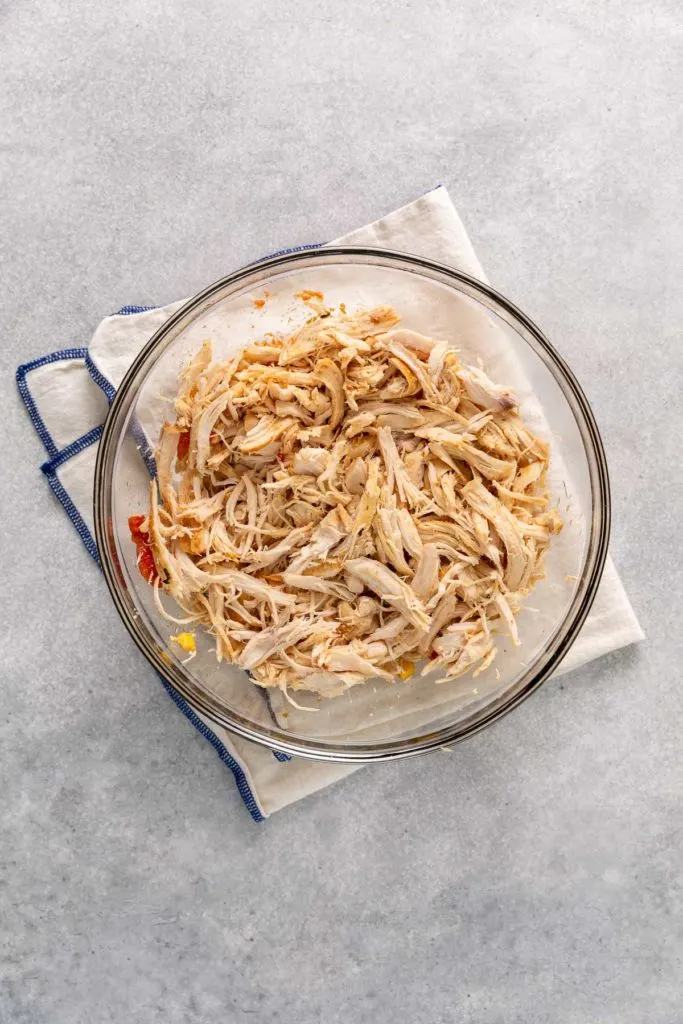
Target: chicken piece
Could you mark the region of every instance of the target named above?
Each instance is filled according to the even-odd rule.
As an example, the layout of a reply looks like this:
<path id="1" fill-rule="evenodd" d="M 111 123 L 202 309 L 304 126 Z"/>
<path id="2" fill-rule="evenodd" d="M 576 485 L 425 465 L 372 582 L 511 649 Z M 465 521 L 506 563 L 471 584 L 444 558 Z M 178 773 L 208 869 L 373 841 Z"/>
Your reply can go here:
<path id="1" fill-rule="evenodd" d="M 513 483 L 513 490 L 523 492 L 529 487 L 537 483 L 541 478 L 545 470 L 545 464 L 542 462 L 534 462 L 522 467 L 518 470 Z"/>
<path id="2" fill-rule="evenodd" d="M 347 572 L 356 577 L 367 587 L 398 611 L 415 626 L 425 629 L 429 626 L 430 620 L 422 603 L 409 586 L 387 567 L 372 559 L 366 558 L 359 558 L 347 562 L 345 567 Z"/>
<path id="3" fill-rule="evenodd" d="M 360 415 L 364 416 L 372 414 L 372 419 L 380 426 L 385 426 L 400 430 L 409 430 L 424 423 L 424 417 L 421 411 L 408 404 L 369 401 L 363 403 Z"/>
<path id="4" fill-rule="evenodd" d="M 215 584 L 226 588 L 226 594 L 232 603 L 231 594 L 243 593 L 269 605 L 274 615 L 279 607 L 293 606 L 295 598 L 243 572 L 235 569 L 208 571 L 199 568 L 185 552 L 179 550 L 174 559 L 175 563 L 174 575 L 168 588 L 173 597 L 177 593 L 181 600 L 185 597 L 190 597 L 193 592 L 201 592 L 211 585 Z"/>
<path id="5" fill-rule="evenodd" d="M 372 524 L 380 497 L 379 472 L 378 460 L 372 459 L 368 464 L 368 475 L 365 489 L 361 497 L 350 534 L 349 543 L 344 549 L 344 553 L 350 555 L 354 552 L 360 534 Z"/>
<path id="6" fill-rule="evenodd" d="M 358 598 L 354 595 L 353 601 L 340 601 L 337 607 L 337 613 L 346 637 L 362 636 L 367 637 L 372 631 L 376 623 L 380 608 L 379 603 L 373 598 L 366 596 Z"/>
<path id="7" fill-rule="evenodd" d="M 451 679 L 458 677 L 474 667 L 479 663 L 483 663 L 495 650 L 491 636 L 483 632 L 475 632 L 465 638 L 460 634 L 450 634 L 435 641 L 433 647 L 438 657 L 427 665 L 424 674 L 441 668 L 445 669 L 446 678 Z"/>
<path id="8" fill-rule="evenodd" d="M 294 459 L 293 469 L 295 473 L 305 475 L 318 476 L 323 473 L 327 466 L 330 458 L 330 453 L 326 448 L 305 447 L 299 450 Z"/>
<path id="9" fill-rule="evenodd" d="M 439 383 L 443 371 L 445 358 L 449 348 L 448 342 L 442 341 L 433 346 L 428 358 L 428 370 L 435 384 Z"/>
<path id="10" fill-rule="evenodd" d="M 348 422 L 345 431 L 347 437 L 352 438 L 361 433 L 375 421 L 375 415 L 371 412 L 362 412 L 351 418 Z"/>
<path id="11" fill-rule="evenodd" d="M 423 602 L 427 602 L 437 591 L 439 586 L 439 577 L 440 561 L 436 544 L 425 544 L 422 550 L 411 585 L 414 592 Z"/>
<path id="12" fill-rule="evenodd" d="M 341 350 L 339 354 L 339 361 L 348 364 L 351 359 L 363 354 L 369 354 L 372 350 L 372 346 L 368 342 L 349 334 L 342 330 L 335 328 L 328 328 L 327 334 L 334 340 Z"/>
<path id="13" fill-rule="evenodd" d="M 186 393 L 191 391 L 195 387 L 200 376 L 207 368 L 210 364 L 212 359 L 212 345 L 210 341 L 205 341 L 197 353 L 188 364 L 181 374 L 181 378 L 183 382 Z"/>
<path id="14" fill-rule="evenodd" d="M 519 404 L 517 396 L 510 388 L 494 384 L 482 370 L 474 367 L 469 367 L 458 370 L 457 375 L 464 386 L 468 395 L 475 404 L 497 412 L 501 412 L 513 409 Z"/>
<path id="15" fill-rule="evenodd" d="M 356 621 L 360 618 L 372 617 L 378 615 L 380 608 L 379 603 L 373 598 L 366 596 L 362 596 L 353 606 L 345 602 L 339 605 L 339 617 L 342 622 L 349 624 Z"/>
<path id="16" fill-rule="evenodd" d="M 286 341 L 281 350 L 278 359 L 278 365 L 282 367 L 300 362 L 318 350 L 324 342 L 325 328 L 323 320 L 313 319 L 302 326 L 299 331 Z"/>
<path id="17" fill-rule="evenodd" d="M 301 573 L 313 564 L 324 560 L 335 546 L 347 535 L 347 531 L 340 526 L 338 514 L 334 509 L 322 521 L 315 529 L 310 540 L 290 563 L 288 567 L 288 572 L 296 574 Z"/>
<path id="18" fill-rule="evenodd" d="M 239 450 L 246 454 L 258 452 L 274 441 L 281 437 L 288 428 L 296 423 L 294 419 L 287 417 L 280 419 L 272 416 L 264 415 L 259 420 L 238 444 Z"/>
<path id="19" fill-rule="evenodd" d="M 219 417 L 228 406 L 231 396 L 226 392 L 213 400 L 192 423 L 190 434 L 189 458 L 196 466 L 197 470 L 200 474 L 204 472 L 210 452 L 210 435 Z"/>
<path id="20" fill-rule="evenodd" d="M 396 511 L 396 518 L 402 537 L 403 545 L 408 553 L 414 558 L 420 559 L 423 549 L 423 544 L 417 527 L 414 520 L 409 511 L 405 508 L 401 508 Z"/>
<path id="21" fill-rule="evenodd" d="M 419 650 L 422 655 L 426 655 L 438 634 L 457 617 L 459 609 L 467 610 L 467 606 L 460 603 L 454 594 L 446 593 L 441 598 L 433 611 L 428 631 L 420 637 Z"/>
<path id="22" fill-rule="evenodd" d="M 354 595 L 350 589 L 335 581 L 322 579 L 313 575 L 296 574 L 286 571 L 283 575 L 283 581 L 285 585 L 293 589 L 308 591 L 322 594 L 338 600 L 353 601 Z"/>
<path id="23" fill-rule="evenodd" d="M 407 575 L 412 576 L 413 572 L 404 555 L 402 535 L 398 523 L 397 511 L 385 508 L 379 508 L 373 524 L 376 533 L 385 553 L 387 559 L 401 575 Z"/>
<path id="24" fill-rule="evenodd" d="M 291 531 L 284 539 L 272 546 L 252 553 L 246 552 L 241 555 L 243 561 L 248 563 L 249 571 L 260 570 L 269 566 L 273 565 L 281 559 L 288 555 L 306 539 L 311 535 L 312 525 L 306 525 Z"/>
<path id="25" fill-rule="evenodd" d="M 535 518 L 535 523 L 539 526 L 546 528 L 550 533 L 555 534 L 559 533 L 563 528 L 563 522 L 556 509 L 551 511 L 542 513 Z"/>
<path id="26" fill-rule="evenodd" d="M 249 363 L 256 363 L 264 365 L 277 363 L 280 352 L 279 347 L 262 344 L 250 346 L 243 350 L 242 355 L 242 361 Z"/>
<path id="27" fill-rule="evenodd" d="M 413 484 L 418 490 L 422 488 L 424 477 L 425 455 L 424 451 L 416 451 L 406 455 L 403 459 L 403 462 L 407 476 Z"/>
<path id="28" fill-rule="evenodd" d="M 516 446 L 512 445 L 498 423 L 490 421 L 477 431 L 477 438 L 478 444 L 492 454 L 503 459 L 510 460 L 516 460 L 518 452 Z M 494 415 L 489 413 L 489 416 Z"/>
<path id="29" fill-rule="evenodd" d="M 381 427 L 378 431 L 378 438 L 387 474 L 388 486 L 390 490 L 395 486 L 401 500 L 417 508 L 431 508 L 431 503 L 424 493 L 413 484 L 406 471 L 398 453 L 391 429 L 387 427 Z"/>
<path id="30" fill-rule="evenodd" d="M 345 480 L 346 489 L 352 494 L 358 495 L 362 494 L 366 485 L 368 477 L 368 473 L 367 466 L 361 458 L 356 458 L 350 468 Z"/>
<path id="31" fill-rule="evenodd" d="M 297 402 L 293 401 L 286 402 L 279 400 L 275 402 L 275 414 L 280 418 L 291 417 L 299 420 L 303 423 L 309 425 L 312 423 L 312 416 L 303 409 Z"/>
<path id="32" fill-rule="evenodd" d="M 295 527 L 318 523 L 323 516 L 323 512 L 318 508 L 303 500 L 294 500 L 287 503 L 280 515 L 288 518 Z"/>
<path id="33" fill-rule="evenodd" d="M 328 424 L 322 424 L 312 427 L 298 430 L 298 439 L 303 446 L 307 445 L 329 447 L 334 443 L 334 433 Z"/>
<path id="34" fill-rule="evenodd" d="M 514 462 L 497 459 L 468 442 L 461 436 L 443 428 L 433 427 L 419 428 L 415 431 L 419 436 L 438 443 L 448 452 L 452 453 L 456 458 L 468 463 L 474 469 L 487 479 L 494 480 L 509 479 L 514 472 L 516 467 Z"/>
<path id="35" fill-rule="evenodd" d="M 530 432 L 517 416 L 508 415 L 500 420 L 500 427 L 506 437 L 518 452 L 518 461 L 526 463 L 541 461 L 547 465 L 549 457 L 549 449 L 548 444 Z"/>
<path id="36" fill-rule="evenodd" d="M 397 614 L 385 622 L 385 624 L 373 632 L 368 638 L 368 643 L 380 641 L 390 641 L 398 638 L 407 633 L 410 629 L 408 622 L 403 615 Z"/>
<path id="37" fill-rule="evenodd" d="M 425 396 L 434 399 L 438 398 L 438 392 L 424 364 L 414 354 L 410 352 L 389 335 L 384 341 L 389 352 L 404 366 L 408 368 L 417 380 Z"/>
<path id="38" fill-rule="evenodd" d="M 363 310 L 349 317 L 344 324 L 344 331 L 348 336 L 366 339 L 385 333 L 399 321 L 399 317 L 390 306 L 379 306 L 369 310 Z"/>
<path id="39" fill-rule="evenodd" d="M 386 342 L 393 341 L 397 342 L 406 348 L 428 357 L 434 347 L 438 344 L 435 340 L 425 336 L 417 332 L 403 328 L 398 328 L 381 337 L 381 340 Z"/>
<path id="40" fill-rule="evenodd" d="M 260 632 L 248 642 L 238 659 L 238 664 L 245 669 L 253 669 L 275 654 L 294 645 L 320 628 L 320 623 L 315 621 L 302 621 L 290 623 L 280 627 L 271 627 Z"/>
<path id="41" fill-rule="evenodd" d="M 175 425 L 167 422 L 163 425 L 158 446 L 155 455 L 158 488 L 165 503 L 168 499 L 171 488 L 171 479 L 172 467 L 175 461 L 178 448 L 179 438 L 186 435 Z"/>
<path id="42" fill-rule="evenodd" d="M 334 430 L 342 420 L 344 413 L 345 402 L 344 379 L 341 371 L 331 359 L 321 359 L 316 363 L 315 370 L 316 375 L 322 382 L 329 392 L 331 403 L 331 413 L 329 419 L 329 425 Z"/>
<path id="43" fill-rule="evenodd" d="M 463 487 L 462 492 L 463 497 L 472 508 L 491 522 L 503 542 L 506 553 L 506 563 L 504 577 L 506 585 L 512 590 L 519 590 L 528 576 L 531 560 L 517 521 L 498 499 L 489 492 L 479 480 L 473 480 Z"/>
<path id="44" fill-rule="evenodd" d="M 458 561 L 476 565 L 480 557 L 479 545 L 473 532 L 468 524 L 463 524 L 455 516 L 451 519 L 436 518 L 430 516 L 419 521 L 417 528 L 424 543 L 451 545 L 458 553 Z"/>
<path id="45" fill-rule="evenodd" d="M 322 656 L 320 660 L 322 666 L 332 672 L 355 672 L 367 678 L 379 677 L 391 682 L 394 676 L 349 647 L 333 647 Z"/>
<path id="46" fill-rule="evenodd" d="M 497 593 L 494 597 L 492 602 L 496 610 L 506 625 L 515 647 L 520 647 L 520 642 L 516 621 L 514 615 L 506 598 L 502 593 Z"/>

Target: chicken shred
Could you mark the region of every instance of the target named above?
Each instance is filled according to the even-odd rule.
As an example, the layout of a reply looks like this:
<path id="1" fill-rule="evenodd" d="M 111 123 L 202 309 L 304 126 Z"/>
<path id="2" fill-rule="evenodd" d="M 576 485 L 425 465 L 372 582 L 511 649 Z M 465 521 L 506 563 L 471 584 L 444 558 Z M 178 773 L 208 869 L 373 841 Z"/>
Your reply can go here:
<path id="1" fill-rule="evenodd" d="M 504 632 L 518 646 L 517 616 L 525 596 L 542 577 L 545 552 L 563 523 L 550 503 L 546 480 L 550 447 L 521 421 L 514 391 L 490 380 L 483 370 L 462 364 L 450 343 L 398 327 L 400 317 L 388 305 L 347 314 L 345 305 L 329 310 L 318 293 L 301 292 L 315 315 L 290 336 L 254 342 L 229 361 L 214 363 L 208 341 L 181 374 L 175 420 L 162 426 L 145 536 L 155 560 L 155 601 L 168 620 L 201 626 L 215 638 L 216 653 L 249 671 L 255 684 L 311 692 L 321 697 L 335 696 L 370 679 L 408 679 L 421 661 L 423 676 L 438 669 L 442 680 L 486 669 L 496 656 L 496 633 Z M 179 604 L 184 617 L 172 618 L 159 598 L 160 589 Z"/>

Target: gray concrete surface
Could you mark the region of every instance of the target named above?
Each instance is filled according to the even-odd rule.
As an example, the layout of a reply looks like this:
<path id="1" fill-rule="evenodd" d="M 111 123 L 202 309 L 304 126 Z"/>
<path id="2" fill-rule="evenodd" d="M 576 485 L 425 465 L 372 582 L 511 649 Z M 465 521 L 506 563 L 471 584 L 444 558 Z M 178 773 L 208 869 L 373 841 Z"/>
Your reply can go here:
<path id="1" fill-rule="evenodd" d="M 680 465 L 682 334 L 683 18 L 678 0 L 477 0 L 269 4 L 265 0 L 20 2 L 2 4 L 0 35 L 3 481 L 0 736 L 0 1021 L 4 1024 L 198 1024 L 211 1021 L 529 1024 L 676 1024 L 683 1019 L 681 672 Z M 583 380 L 604 433 L 615 489 L 613 555 L 650 639 L 544 688 L 522 710 L 452 753 L 370 769 L 256 827 L 212 751 L 177 712 L 121 628 L 99 577 L 36 470 L 42 453 L 13 388 L 14 365 L 49 350 L 85 342 L 100 317 L 127 302 L 162 303 L 191 292 L 230 269 L 277 247 L 333 237 L 441 183 L 447 184 L 492 280 L 544 326 Z"/>

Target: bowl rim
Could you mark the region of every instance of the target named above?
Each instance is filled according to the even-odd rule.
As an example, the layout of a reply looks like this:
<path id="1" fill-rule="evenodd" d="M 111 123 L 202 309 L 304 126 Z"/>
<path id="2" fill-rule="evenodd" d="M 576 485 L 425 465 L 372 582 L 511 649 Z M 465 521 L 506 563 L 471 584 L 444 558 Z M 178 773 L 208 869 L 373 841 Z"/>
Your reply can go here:
<path id="1" fill-rule="evenodd" d="M 608 468 L 603 444 L 590 404 L 572 370 L 533 320 L 501 293 L 461 270 L 421 256 L 381 247 L 328 245 L 321 247 L 309 247 L 253 262 L 215 281 L 187 301 L 163 323 L 143 347 L 124 376 L 111 403 L 98 447 L 93 498 L 95 536 L 105 581 L 120 618 L 139 649 L 166 682 L 191 708 L 231 733 L 277 752 L 318 761 L 355 764 L 406 758 L 461 741 L 492 725 L 523 703 L 554 672 L 571 647 L 592 606 L 605 565 L 611 526 L 611 500 Z M 471 724 L 454 723 L 415 739 L 377 743 L 353 748 L 326 742 L 308 743 L 262 732 L 233 718 L 206 690 L 199 691 L 173 664 L 165 662 L 157 645 L 141 633 L 122 599 L 114 538 L 109 528 L 107 497 L 112 488 L 104 473 L 112 447 L 116 445 L 118 418 L 140 368 L 178 322 L 217 293 L 238 284 L 255 273 L 296 266 L 319 256 L 333 257 L 371 257 L 443 275 L 486 297 L 524 327 L 541 349 L 567 399 L 568 390 L 575 405 L 568 401 L 585 445 L 594 456 L 595 466 L 589 466 L 593 513 L 582 575 L 583 595 L 572 616 L 571 607 L 553 639 L 554 649 L 544 666 L 528 673 L 529 677 L 517 691 L 488 709 L 483 709 Z M 580 588 L 571 603 L 576 603 Z"/>

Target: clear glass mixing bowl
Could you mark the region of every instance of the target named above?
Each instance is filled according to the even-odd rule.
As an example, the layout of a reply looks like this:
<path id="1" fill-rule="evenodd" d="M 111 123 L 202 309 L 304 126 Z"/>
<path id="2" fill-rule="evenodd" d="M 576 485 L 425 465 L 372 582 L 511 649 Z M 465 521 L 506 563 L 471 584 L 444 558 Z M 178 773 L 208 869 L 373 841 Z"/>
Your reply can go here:
<path id="1" fill-rule="evenodd" d="M 590 407 L 572 372 L 532 321 L 501 295 L 462 272 L 410 255 L 363 247 L 329 247 L 283 255 L 239 270 L 207 288 L 169 317 L 136 358 L 117 390 L 101 439 L 96 470 L 95 499 L 96 538 L 108 587 L 128 631 L 154 667 L 196 711 L 238 735 L 289 754 L 331 761 L 360 762 L 408 756 L 460 740 L 485 727 L 518 705 L 552 673 L 573 643 L 594 599 L 606 555 L 610 518 L 609 484 L 603 447 Z M 298 690 L 296 701 L 316 710 L 296 711 L 278 693 L 257 688 L 239 668 L 216 661 L 212 638 L 198 630 L 196 658 L 183 665 L 181 651 L 168 641 L 174 627 L 157 613 L 151 589 L 138 572 L 127 520 L 148 507 L 150 454 L 164 418 L 172 418 L 178 371 L 205 339 L 212 339 L 215 357 L 225 357 L 267 331 L 288 327 L 308 313 L 293 296 L 303 288 L 322 292 L 332 306 L 344 301 L 349 309 L 381 303 L 394 304 L 405 327 L 454 341 L 464 362 L 482 363 L 493 379 L 514 385 L 522 399 L 521 412 L 552 445 L 551 489 L 566 525 L 549 549 L 546 579 L 534 590 L 518 620 L 522 647 L 516 648 L 501 634 L 495 664 L 475 680 L 469 675 L 450 682 L 416 676 L 406 682 L 370 681 L 326 702 Z M 254 303 L 268 294 L 262 309 Z"/>

